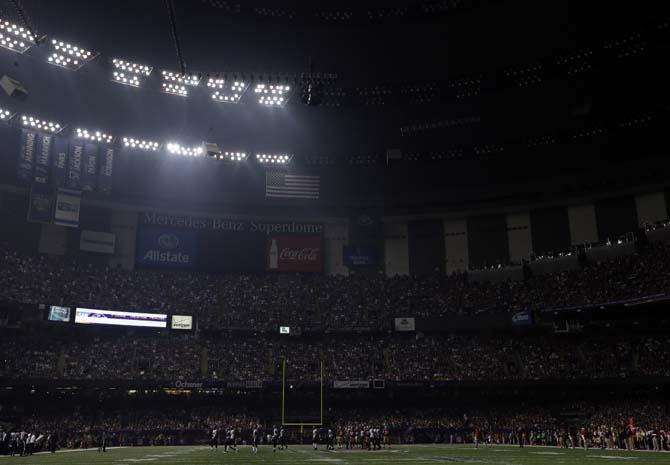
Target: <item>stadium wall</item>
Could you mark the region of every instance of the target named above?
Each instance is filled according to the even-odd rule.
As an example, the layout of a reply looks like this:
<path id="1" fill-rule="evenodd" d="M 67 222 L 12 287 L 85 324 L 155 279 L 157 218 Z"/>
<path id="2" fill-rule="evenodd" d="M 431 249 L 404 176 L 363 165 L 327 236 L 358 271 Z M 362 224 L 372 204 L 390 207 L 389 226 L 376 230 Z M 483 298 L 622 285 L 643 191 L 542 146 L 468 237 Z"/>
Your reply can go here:
<path id="1" fill-rule="evenodd" d="M 638 225 L 635 199 L 631 196 L 625 196 L 600 200 L 595 203 L 595 212 L 599 239 L 603 241 L 637 230 Z"/>
<path id="2" fill-rule="evenodd" d="M 326 223 L 324 226 L 325 255 L 324 272 L 328 275 L 349 275 L 349 268 L 343 264 L 343 250 L 349 241 L 348 236 L 349 234 L 347 222 L 343 221 L 336 223 Z"/>
<path id="3" fill-rule="evenodd" d="M 531 229 L 530 213 L 528 212 L 506 214 L 507 236 L 508 240 L 509 258 L 509 263 L 520 263 L 524 260 L 529 260 L 529 252 L 533 250 Z"/>
<path id="4" fill-rule="evenodd" d="M 444 220 L 445 261 L 445 270 L 448 275 L 454 272 L 464 271 L 468 269 L 469 260 L 468 251 L 468 240 L 467 221 L 464 219 L 453 219 Z"/>
<path id="5" fill-rule="evenodd" d="M 570 228 L 568 214 L 568 210 L 563 207 L 552 207 L 548 208 L 530 210 L 531 232 L 533 251 L 536 255 L 543 255 L 548 252 L 553 251 L 562 251 L 570 249 Z"/>
<path id="6" fill-rule="evenodd" d="M 635 205 L 637 216 L 638 225 L 650 224 L 668 217 L 666 199 L 663 192 L 653 192 L 655 193 L 643 194 L 639 194 L 635 196 Z"/>
<path id="7" fill-rule="evenodd" d="M 445 251 L 444 228 L 442 219 L 432 219 L 430 220 L 410 221 L 408 224 L 408 254 L 410 274 L 417 275 L 436 274 L 434 273 L 444 274 L 445 270 Z"/>
<path id="8" fill-rule="evenodd" d="M 598 235 L 595 212 L 595 208 L 593 204 L 584 204 L 586 205 L 568 206 L 568 212 L 570 235 L 570 240 L 572 245 L 578 245 L 590 242 L 598 242 Z"/>
<path id="9" fill-rule="evenodd" d="M 409 275 L 409 256 L 408 233 L 408 223 L 405 221 L 395 221 L 384 223 L 384 241 L 385 271 L 386 275 L 390 277 L 398 275 Z"/>

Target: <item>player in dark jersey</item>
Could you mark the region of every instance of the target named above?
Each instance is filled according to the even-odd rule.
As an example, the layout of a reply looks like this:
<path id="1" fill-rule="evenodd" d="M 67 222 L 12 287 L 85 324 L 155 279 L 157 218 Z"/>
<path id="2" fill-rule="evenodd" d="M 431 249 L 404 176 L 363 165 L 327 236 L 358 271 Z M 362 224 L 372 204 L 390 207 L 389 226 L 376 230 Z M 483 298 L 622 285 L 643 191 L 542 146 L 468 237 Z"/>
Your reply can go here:
<path id="1" fill-rule="evenodd" d="M 280 450 L 286 449 L 288 448 L 287 439 L 285 433 L 285 431 L 283 427 L 280 428 L 279 437 L 279 444 Z"/>
<path id="2" fill-rule="evenodd" d="M 313 449 L 317 451 L 317 447 L 319 438 L 319 431 L 317 427 L 315 426 L 314 425 L 312 432 L 312 441 Z"/>
<path id="3" fill-rule="evenodd" d="M 228 450 L 232 450 L 237 453 L 236 440 L 236 428 L 232 427 L 227 432 L 226 442 L 225 443 L 224 452 L 228 453 Z"/>
<path id="4" fill-rule="evenodd" d="M 327 446 L 327 450 L 334 450 L 334 443 L 335 439 L 334 437 L 333 430 L 329 428 L 328 430 L 327 437 L 328 441 Z"/>
<path id="5" fill-rule="evenodd" d="M 279 431 L 276 425 L 273 425 L 272 441 L 273 451 L 274 452 L 276 452 L 278 443 L 279 435 Z"/>

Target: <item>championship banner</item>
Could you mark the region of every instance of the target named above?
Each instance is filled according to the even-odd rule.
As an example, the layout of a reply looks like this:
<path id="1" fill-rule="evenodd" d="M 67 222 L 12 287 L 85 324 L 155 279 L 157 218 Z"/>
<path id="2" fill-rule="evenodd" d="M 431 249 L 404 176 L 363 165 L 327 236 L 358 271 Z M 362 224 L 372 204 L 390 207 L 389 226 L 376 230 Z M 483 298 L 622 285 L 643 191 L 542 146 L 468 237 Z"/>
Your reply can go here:
<path id="1" fill-rule="evenodd" d="M 137 263 L 144 265 L 153 265 L 185 268 L 194 266 L 196 261 L 196 233 L 193 231 L 151 227 L 146 227 L 138 231 L 137 250 Z"/>
<path id="2" fill-rule="evenodd" d="M 38 136 L 36 132 L 25 129 L 22 129 L 18 168 L 17 173 L 17 177 L 19 182 L 31 183 L 33 180 L 33 174 L 35 154 Z"/>
<path id="3" fill-rule="evenodd" d="M 271 236 L 268 245 L 268 270 L 280 272 L 322 272 L 323 268 L 323 238 L 319 235 L 282 235 L 280 236 Z"/>
<path id="4" fill-rule="evenodd" d="M 114 158 L 114 149 L 109 146 L 103 146 L 100 150 L 99 162 L 98 187 L 98 192 L 106 194 L 111 193 L 112 187 L 113 168 Z"/>
<path id="5" fill-rule="evenodd" d="M 49 184 L 50 179 L 51 155 L 54 138 L 52 135 L 40 135 L 38 141 L 36 159 L 35 157 L 34 175 L 33 179 L 35 183 L 43 184 L 45 185 Z"/>
<path id="6" fill-rule="evenodd" d="M 56 204 L 52 223 L 70 227 L 78 227 L 79 223 L 79 217 L 81 202 L 81 192 L 73 190 L 59 188 L 56 199 Z"/>
<path id="7" fill-rule="evenodd" d="M 31 222 L 50 223 L 52 219 L 53 205 L 53 197 L 49 187 L 41 184 L 32 184 L 31 186 L 27 220 Z"/>
<path id="8" fill-rule="evenodd" d="M 54 136 L 52 152 L 53 157 L 52 172 L 52 178 L 53 184 L 57 187 L 65 187 L 67 180 L 68 157 L 69 143 L 68 139 L 62 137 Z"/>
<path id="9" fill-rule="evenodd" d="M 346 266 L 351 268 L 376 266 L 379 262 L 377 249 L 370 246 L 345 246 L 343 249 L 343 262 Z"/>
<path id="10" fill-rule="evenodd" d="M 82 161 L 81 189 L 85 191 L 93 191 L 96 189 L 97 181 L 98 145 L 93 143 L 86 143 L 84 146 L 83 160 Z"/>
<path id="11" fill-rule="evenodd" d="M 415 331 L 415 318 L 394 318 L 395 327 L 395 331 Z"/>
<path id="12" fill-rule="evenodd" d="M 66 186 L 73 189 L 80 189 L 81 187 L 82 168 L 84 148 L 84 143 L 76 141 L 70 144 L 68 156 L 68 160 L 67 179 Z"/>

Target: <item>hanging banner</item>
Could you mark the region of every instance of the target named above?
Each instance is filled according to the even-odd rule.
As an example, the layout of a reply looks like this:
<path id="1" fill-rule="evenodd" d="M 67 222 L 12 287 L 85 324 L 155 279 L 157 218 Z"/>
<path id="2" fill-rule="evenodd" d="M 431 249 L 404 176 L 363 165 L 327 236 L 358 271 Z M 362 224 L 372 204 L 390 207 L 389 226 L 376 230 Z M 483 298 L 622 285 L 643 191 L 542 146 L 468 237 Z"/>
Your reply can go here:
<path id="1" fill-rule="evenodd" d="M 62 137 L 54 136 L 52 151 L 53 162 L 52 165 L 52 182 L 57 187 L 64 187 L 67 181 L 68 155 L 69 143 L 68 139 Z"/>
<path id="2" fill-rule="evenodd" d="M 108 254 L 113 254 L 115 249 L 115 235 L 110 233 L 86 230 L 82 230 L 80 237 L 80 250 L 85 251 Z"/>
<path id="3" fill-rule="evenodd" d="M 111 193 L 112 187 L 113 166 L 114 160 L 114 148 L 107 146 L 101 147 L 99 161 L 100 166 L 98 178 L 98 192 L 107 194 Z"/>
<path id="4" fill-rule="evenodd" d="M 98 145 L 93 143 L 86 143 L 84 146 L 83 160 L 82 161 L 81 189 L 85 191 L 95 191 L 97 184 L 97 173 L 98 151 Z"/>
<path id="5" fill-rule="evenodd" d="M 69 148 L 67 178 L 66 186 L 73 189 L 77 189 L 81 188 L 82 167 L 84 147 L 84 144 L 80 142 L 72 142 Z"/>
<path id="6" fill-rule="evenodd" d="M 379 263 L 377 249 L 371 246 L 355 246 L 351 245 L 343 247 L 343 262 L 346 266 L 351 268 L 362 267 L 370 267 L 375 266 Z"/>
<path id="7" fill-rule="evenodd" d="M 268 270 L 281 272 L 285 271 L 292 272 L 321 272 L 323 268 L 323 239 L 321 235 L 280 235 L 278 236 L 271 236 L 268 245 Z"/>
<path id="8" fill-rule="evenodd" d="M 50 223 L 52 218 L 53 206 L 53 196 L 49 186 L 36 183 L 31 185 L 27 219 L 30 222 Z"/>
<path id="9" fill-rule="evenodd" d="M 35 160 L 34 175 L 33 179 L 35 183 L 47 185 L 49 184 L 50 178 L 51 158 L 54 136 L 50 135 L 40 135 L 38 139 L 37 152 Z"/>
<path id="10" fill-rule="evenodd" d="M 26 129 L 22 129 L 17 177 L 19 182 L 31 183 L 33 179 L 33 173 L 35 154 L 37 142 L 37 133 Z"/>
<path id="11" fill-rule="evenodd" d="M 56 204 L 53 219 L 53 223 L 65 226 L 74 227 L 78 227 L 79 223 L 79 217 L 81 201 L 81 192 L 69 189 L 61 189 L 58 189 L 56 200 Z"/>

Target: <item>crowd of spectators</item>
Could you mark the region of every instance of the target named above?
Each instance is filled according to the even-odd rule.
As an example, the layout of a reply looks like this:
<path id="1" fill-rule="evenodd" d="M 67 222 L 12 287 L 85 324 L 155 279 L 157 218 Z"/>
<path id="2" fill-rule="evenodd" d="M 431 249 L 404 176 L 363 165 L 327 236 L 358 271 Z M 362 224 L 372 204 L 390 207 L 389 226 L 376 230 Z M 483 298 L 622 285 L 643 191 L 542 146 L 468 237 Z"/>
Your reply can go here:
<path id="1" fill-rule="evenodd" d="M 670 350 L 670 338 L 660 336 L 636 337 L 611 336 L 586 338 L 575 336 L 478 337 L 449 335 L 351 335 L 305 336 L 297 338 L 251 334 L 230 333 L 223 336 L 168 334 L 149 335 L 68 333 L 62 335 L 15 330 L 5 331 L 0 339 L 0 378 L 17 379 L 61 379 L 190 381 L 255 382 L 267 383 L 278 382 L 282 375 L 282 360 L 286 361 L 286 379 L 299 382 L 315 382 L 319 380 L 322 362 L 326 381 L 383 379 L 389 382 L 413 382 L 517 380 L 621 379 L 637 377 L 667 377 L 669 369 L 665 359 Z"/>
<path id="2" fill-rule="evenodd" d="M 666 293 L 670 285 L 670 251 L 665 244 L 652 244 L 644 252 L 588 262 L 584 268 L 531 277 L 525 280 L 494 283 L 471 282 L 465 273 L 446 276 L 410 277 L 387 277 L 380 273 L 327 276 L 316 274 L 213 274 L 183 271 L 129 270 L 82 265 L 74 259 L 41 255 L 29 256 L 21 254 L 6 246 L 0 246 L 0 301 L 101 308 L 120 310 L 147 310 L 198 314 L 201 327 L 262 329 L 275 328 L 279 325 L 330 330 L 370 328 L 387 330 L 393 317 L 437 317 L 488 312 L 512 312 L 556 307 L 595 304 Z"/>
<path id="3" fill-rule="evenodd" d="M 345 410 L 330 412 L 323 427 L 317 429 L 318 436 L 324 440 L 328 430 L 332 431 L 339 446 L 365 447 L 368 442 L 357 438 L 377 429 L 393 444 L 406 443 L 481 443 L 596 448 L 631 448 L 647 450 L 670 450 L 668 405 L 658 402 L 633 403 L 627 402 L 582 402 L 579 406 L 581 417 L 570 420 L 561 417 L 562 412 L 575 407 L 558 404 L 550 407 L 476 408 L 383 411 Z M 76 407 L 45 413 L 24 414 L 8 429 L 18 434 L 25 432 L 45 439 L 50 435 L 58 435 L 60 448 L 96 447 L 103 431 L 107 437 L 107 445 L 188 444 L 206 442 L 212 429 L 238 429 L 238 443 L 250 443 L 252 430 L 259 424 L 268 433 L 278 422 L 269 411 L 252 412 L 206 407 L 169 409 L 145 408 L 130 410 L 101 410 L 85 413 Z M 292 429 L 286 433 L 292 443 L 311 442 L 312 430 Z"/>

